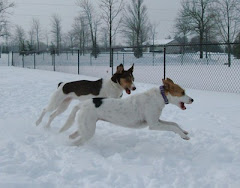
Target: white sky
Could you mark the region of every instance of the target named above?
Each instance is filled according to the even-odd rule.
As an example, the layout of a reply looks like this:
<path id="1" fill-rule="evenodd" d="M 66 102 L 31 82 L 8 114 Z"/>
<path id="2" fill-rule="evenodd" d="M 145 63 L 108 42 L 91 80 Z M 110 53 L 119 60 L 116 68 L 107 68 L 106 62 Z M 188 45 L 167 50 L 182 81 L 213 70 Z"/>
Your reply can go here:
<path id="1" fill-rule="evenodd" d="M 41 27 L 45 30 L 51 31 L 51 16 L 56 13 L 61 16 L 62 20 L 63 31 L 66 32 L 71 29 L 74 17 L 78 15 L 80 8 L 76 6 L 76 0 L 13 0 L 16 5 L 13 10 L 13 14 L 10 18 L 11 23 L 21 25 L 27 32 L 30 28 L 32 17 L 40 18 Z M 180 7 L 180 0 L 146 0 L 144 1 L 147 6 L 148 10 L 148 14 L 151 22 L 154 22 L 160 24 L 157 30 L 158 34 L 158 39 L 162 39 L 168 36 L 173 34 L 173 29 L 174 19 L 176 18 L 178 10 Z M 99 0 L 92 0 L 96 2 Z M 130 1 L 126 0 L 124 1 Z"/>

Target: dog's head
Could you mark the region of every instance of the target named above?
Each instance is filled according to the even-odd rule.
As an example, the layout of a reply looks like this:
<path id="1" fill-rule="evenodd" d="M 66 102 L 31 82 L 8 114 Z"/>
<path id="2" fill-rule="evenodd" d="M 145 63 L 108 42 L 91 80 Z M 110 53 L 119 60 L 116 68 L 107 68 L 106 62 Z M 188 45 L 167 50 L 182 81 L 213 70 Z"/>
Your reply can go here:
<path id="1" fill-rule="evenodd" d="M 131 94 L 131 90 L 136 90 L 136 88 L 134 84 L 134 77 L 133 75 L 134 65 L 133 63 L 132 67 L 127 70 L 124 70 L 124 68 L 123 64 L 119 64 L 121 65 L 117 66 L 117 69 L 114 75 L 112 76 L 111 80 L 116 83 L 120 84 L 121 87 L 125 90 L 127 94 Z"/>
<path id="2" fill-rule="evenodd" d="M 192 98 L 185 94 L 184 88 L 183 90 L 179 85 L 178 85 L 174 83 L 171 79 L 167 78 L 165 81 L 163 78 L 162 82 L 163 81 L 165 93 L 169 101 L 169 103 L 173 104 L 177 106 L 183 110 L 185 110 L 186 109 L 185 104 L 191 104 L 194 100 Z"/>

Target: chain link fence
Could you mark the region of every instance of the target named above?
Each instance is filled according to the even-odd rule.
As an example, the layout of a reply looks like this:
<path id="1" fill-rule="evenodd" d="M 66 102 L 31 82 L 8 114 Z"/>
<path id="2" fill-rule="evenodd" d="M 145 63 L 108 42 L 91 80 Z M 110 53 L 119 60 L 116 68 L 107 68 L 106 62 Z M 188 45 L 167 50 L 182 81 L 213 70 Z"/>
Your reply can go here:
<path id="1" fill-rule="evenodd" d="M 161 84 L 163 78 L 168 77 L 170 78 L 183 87 L 188 88 L 204 90 L 229 92 L 236 93 L 240 93 L 240 61 L 238 51 L 236 47 L 240 48 L 239 44 L 219 44 L 205 44 L 201 46 L 197 44 L 181 45 L 147 46 L 145 46 L 138 48 L 139 58 L 136 58 L 136 47 L 124 47 L 114 48 L 108 51 L 105 49 L 100 51 L 96 59 L 91 55 L 90 51 L 86 51 L 85 54 L 80 54 L 79 50 L 77 51 L 68 51 L 59 53 L 39 52 L 28 53 L 30 52 L 12 53 L 12 65 L 15 66 L 22 67 L 71 73 L 103 78 L 110 77 L 118 65 L 122 63 L 127 70 L 134 62 L 134 75 L 136 82 L 150 83 L 155 84 Z M 109 61 L 112 53 L 112 62 Z"/>
<path id="2" fill-rule="evenodd" d="M 227 92 L 240 93 L 240 59 L 236 58 L 238 54 L 234 54 L 233 51 L 236 44 L 216 44 L 212 45 L 208 44 L 209 45 L 203 45 L 203 53 L 201 54 L 199 50 L 200 46 L 198 45 L 172 46 L 167 46 L 166 49 L 172 51 L 179 47 L 181 53 L 177 54 L 167 53 L 166 58 L 166 76 L 175 80 L 182 86 L 186 88 Z M 231 51 L 231 53 L 228 52 Z M 202 58 L 199 57 L 202 56 Z"/>

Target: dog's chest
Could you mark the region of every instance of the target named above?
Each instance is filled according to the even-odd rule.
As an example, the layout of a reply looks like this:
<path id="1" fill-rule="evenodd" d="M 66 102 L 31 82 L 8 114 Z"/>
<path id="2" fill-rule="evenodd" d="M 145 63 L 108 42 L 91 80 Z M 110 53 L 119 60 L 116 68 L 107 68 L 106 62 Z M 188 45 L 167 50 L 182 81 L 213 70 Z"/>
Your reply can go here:
<path id="1" fill-rule="evenodd" d="M 105 82 L 104 81 L 103 86 L 100 91 L 100 95 L 101 97 L 116 98 L 120 98 L 123 94 L 123 89 L 116 85 L 114 85 L 110 82 L 112 81 L 107 81 L 109 82 Z"/>

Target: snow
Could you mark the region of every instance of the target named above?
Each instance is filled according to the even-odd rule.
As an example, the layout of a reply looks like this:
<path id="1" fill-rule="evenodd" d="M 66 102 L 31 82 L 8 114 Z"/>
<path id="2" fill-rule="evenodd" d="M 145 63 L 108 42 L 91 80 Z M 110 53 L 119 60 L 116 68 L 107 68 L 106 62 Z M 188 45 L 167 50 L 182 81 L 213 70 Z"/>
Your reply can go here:
<path id="1" fill-rule="evenodd" d="M 82 147 L 69 146 L 68 135 L 76 129 L 76 125 L 64 134 L 59 135 L 58 130 L 62 126 L 75 102 L 70 107 L 67 112 L 55 119 L 50 130 L 45 130 L 42 125 L 36 127 L 35 122 L 44 106 L 48 103 L 49 97 L 60 81 L 70 81 L 80 79 L 93 79 L 97 78 L 47 71 L 0 66 L 0 91 L 1 95 L 0 114 L 0 187 L 16 188 L 41 187 L 47 188 L 62 187 L 96 187 L 103 188 L 113 187 L 120 188 L 124 187 L 129 188 L 166 188 L 170 187 L 177 188 L 187 187 L 222 188 L 238 188 L 240 184 L 240 124 L 239 120 L 240 108 L 240 94 L 225 93 L 186 89 L 186 93 L 196 101 L 191 105 L 187 105 L 187 110 L 183 111 L 172 105 L 167 105 L 162 114 L 161 119 L 177 122 L 183 128 L 188 131 L 191 139 L 187 141 L 172 133 L 151 131 L 147 129 L 136 130 L 113 126 L 109 123 L 103 122 L 98 122 L 95 137 Z M 144 84 L 136 82 L 137 90 L 131 94 L 142 92 L 158 85 Z M 43 119 L 46 124 L 47 119 Z"/>
<path id="2" fill-rule="evenodd" d="M 3 53 L 5 54 L 0 54 L 0 66 L 7 66 L 9 64 L 11 63 L 9 62 L 13 61 L 11 59 L 12 55 L 10 53 L 8 54 Z"/>

